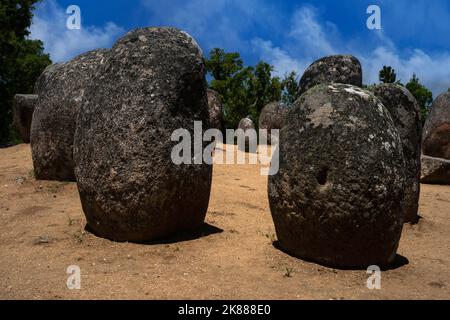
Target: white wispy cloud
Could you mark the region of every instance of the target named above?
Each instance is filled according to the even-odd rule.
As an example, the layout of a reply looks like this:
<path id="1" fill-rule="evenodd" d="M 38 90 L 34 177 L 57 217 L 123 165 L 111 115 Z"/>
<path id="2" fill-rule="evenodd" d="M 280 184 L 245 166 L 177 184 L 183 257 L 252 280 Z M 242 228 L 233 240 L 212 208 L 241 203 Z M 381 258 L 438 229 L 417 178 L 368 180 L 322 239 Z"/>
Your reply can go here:
<path id="1" fill-rule="evenodd" d="M 284 76 L 292 71 L 296 71 L 298 75 L 301 70 L 305 70 L 309 63 L 305 60 L 296 59 L 292 57 L 284 50 L 280 48 L 273 45 L 271 41 L 264 40 L 260 38 L 254 38 L 251 42 L 252 46 L 265 61 L 267 61 L 274 66 L 274 70 L 273 75 L 283 78 Z"/>
<path id="2" fill-rule="evenodd" d="M 373 83 L 378 82 L 378 72 L 385 65 L 391 65 L 396 71 L 397 77 L 405 83 L 410 79 L 413 73 L 417 74 L 421 82 L 433 91 L 434 96 L 446 91 L 450 86 L 450 56 L 449 52 L 429 53 L 417 48 L 412 49 L 405 52 L 398 50 L 392 40 L 382 31 L 373 31 L 371 38 L 360 41 L 346 41 L 341 38 L 335 25 L 327 21 L 322 21 L 313 6 L 304 6 L 294 12 L 292 25 L 285 42 L 282 46 L 275 46 L 269 41 L 259 38 L 254 38 L 252 42 L 254 49 L 260 53 L 261 58 L 271 63 L 280 74 L 293 70 L 301 74 L 307 66 L 319 57 L 339 53 L 355 55 L 361 62 L 363 69 L 363 79 L 365 83 Z"/>
<path id="3" fill-rule="evenodd" d="M 364 79 L 368 83 L 378 82 L 378 73 L 383 65 L 390 65 L 396 70 L 397 78 L 401 80 L 404 84 L 410 79 L 413 73 L 416 73 L 422 83 L 429 87 L 435 97 L 441 93 L 447 91 L 450 86 L 450 55 L 446 53 L 430 55 L 419 49 L 415 49 L 405 57 L 401 57 L 399 53 L 384 47 L 377 47 L 373 52 L 367 55 L 361 55 L 360 57 L 364 70 Z"/>
<path id="4" fill-rule="evenodd" d="M 330 38 L 326 35 L 330 33 L 335 33 L 335 26 L 329 22 L 325 25 L 320 24 L 318 18 L 318 14 L 315 8 L 309 5 L 295 11 L 291 19 L 291 28 L 288 34 L 289 37 L 293 39 L 306 55 L 328 55 L 335 54 L 336 52 Z"/>
<path id="5" fill-rule="evenodd" d="M 32 24 L 30 28 L 30 38 L 43 40 L 45 52 L 49 53 L 53 62 L 62 62 L 70 59 L 81 53 L 98 48 L 109 48 L 120 35 L 124 33 L 123 29 L 112 22 L 108 22 L 105 26 L 101 27 L 88 26 L 82 25 L 81 30 L 69 30 L 66 26 L 66 9 L 57 4 L 55 0 L 47 0 L 39 3 L 34 13 Z M 83 22 L 83 12 L 81 7 L 81 17 Z"/>
<path id="6" fill-rule="evenodd" d="M 175 26 L 184 30 L 193 35 L 206 52 L 215 47 L 225 48 L 229 51 L 237 51 L 243 54 L 253 51 L 250 44 L 252 38 L 248 34 L 256 31 L 261 32 L 270 30 L 274 34 L 280 30 L 280 23 L 282 19 L 277 11 L 273 9 L 273 5 L 267 3 L 267 1 L 255 0 L 192 0 L 188 1 L 182 0 L 163 1 L 157 0 L 140 0 L 148 15 L 148 21 L 149 25 L 166 25 Z"/>
<path id="7" fill-rule="evenodd" d="M 421 81 L 432 90 L 435 96 L 450 87 L 450 53 L 446 51 L 427 52 L 419 46 L 400 50 L 384 31 L 370 31 L 365 39 L 355 39 L 344 36 L 335 24 L 322 18 L 318 10 L 312 5 L 305 5 L 298 8 L 287 18 L 276 5 L 268 1 L 250 0 L 193 0 L 189 1 L 177 0 L 164 2 L 157 0 L 141 0 L 140 4 L 148 17 L 148 25 L 171 25 L 185 30 L 195 37 L 206 53 L 210 49 L 216 47 L 224 48 L 228 51 L 238 51 L 244 56 L 254 60 L 263 59 L 274 65 L 276 75 L 281 76 L 293 70 L 300 74 L 315 60 L 323 56 L 340 53 L 356 55 L 362 63 L 364 83 L 378 82 L 378 71 L 385 65 L 390 65 L 396 70 L 398 78 L 405 82 L 416 72 Z M 55 62 L 67 60 L 82 52 L 101 47 L 109 47 L 125 30 L 111 22 L 99 27 L 83 25 L 81 30 L 67 30 L 65 8 L 60 7 L 55 0 L 47 0 L 39 3 L 31 28 L 31 38 L 43 40 L 45 48 Z M 392 34 L 413 30 L 415 26 L 412 16 L 418 16 L 418 25 L 422 26 L 429 21 L 423 17 L 429 17 L 431 12 L 438 11 L 439 18 L 446 18 L 449 14 L 444 11 L 441 2 L 431 4 L 427 1 L 419 1 L 410 8 L 403 2 L 388 3 L 391 9 L 383 11 L 383 25 Z M 398 20 L 391 16 L 409 9 L 416 14 L 406 14 L 402 20 L 409 28 L 396 28 L 390 24 Z M 437 21 L 430 21 L 432 25 L 440 26 L 440 31 L 449 29 L 450 25 Z M 410 32 L 409 36 L 401 34 L 401 38 L 414 36 L 415 32 Z M 434 9 L 426 10 L 431 5 Z M 420 41 L 428 41 L 422 37 Z"/>

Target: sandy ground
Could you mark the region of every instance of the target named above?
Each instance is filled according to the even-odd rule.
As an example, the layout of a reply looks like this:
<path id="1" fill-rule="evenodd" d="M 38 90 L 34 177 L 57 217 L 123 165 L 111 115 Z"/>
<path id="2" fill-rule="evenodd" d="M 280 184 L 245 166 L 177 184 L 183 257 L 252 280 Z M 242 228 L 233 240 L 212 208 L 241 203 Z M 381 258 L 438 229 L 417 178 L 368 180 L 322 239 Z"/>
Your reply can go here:
<path id="1" fill-rule="evenodd" d="M 366 270 L 338 270 L 324 267 L 289 256 L 276 248 L 273 243 L 276 238 L 267 200 L 267 177 L 259 175 L 259 165 L 215 165 L 210 203 L 205 228 L 173 239 L 149 244 L 117 243 L 94 236 L 85 230 L 85 221 L 75 183 L 40 181 L 33 179 L 30 146 L 24 144 L 0 150 L 0 299 L 272 299 L 450 299 L 450 186 L 422 185 L 420 204 L 421 221 L 416 226 L 405 225 L 398 253 L 402 256 L 401 263 L 381 273 L 381 290 L 369 290 L 366 286 L 368 275 Z M 67 278 L 66 269 L 69 265 L 78 265 L 81 270 L 81 290 L 69 290 L 66 285 Z"/>

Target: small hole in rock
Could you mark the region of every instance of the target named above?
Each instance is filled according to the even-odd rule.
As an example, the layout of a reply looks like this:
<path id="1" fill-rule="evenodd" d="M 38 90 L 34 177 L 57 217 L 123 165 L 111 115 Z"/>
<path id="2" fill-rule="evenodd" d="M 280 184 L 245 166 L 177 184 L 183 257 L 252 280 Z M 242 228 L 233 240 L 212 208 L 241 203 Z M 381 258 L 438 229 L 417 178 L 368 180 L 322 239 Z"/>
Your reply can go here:
<path id="1" fill-rule="evenodd" d="M 327 167 L 321 167 L 320 171 L 316 174 L 316 177 L 317 181 L 320 185 L 324 185 L 327 181 L 327 177 L 329 168 Z"/>

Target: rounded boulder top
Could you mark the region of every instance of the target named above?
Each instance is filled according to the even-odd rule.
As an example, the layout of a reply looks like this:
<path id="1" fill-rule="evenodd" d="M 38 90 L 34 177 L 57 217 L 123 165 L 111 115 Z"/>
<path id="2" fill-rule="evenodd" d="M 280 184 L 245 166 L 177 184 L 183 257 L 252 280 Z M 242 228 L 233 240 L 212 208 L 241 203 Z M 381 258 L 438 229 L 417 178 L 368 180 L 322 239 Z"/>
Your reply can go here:
<path id="1" fill-rule="evenodd" d="M 91 85 L 86 92 L 88 100 L 78 118 L 74 142 L 75 173 L 82 206 L 90 229 L 99 236 L 118 241 L 145 241 L 173 235 L 181 231 L 197 227 L 203 224 L 208 205 L 211 185 L 212 166 L 204 163 L 196 164 L 175 164 L 172 158 L 172 149 L 178 143 L 171 139 L 177 129 L 194 136 L 194 121 L 208 122 L 208 111 L 205 72 L 201 51 L 193 39 L 186 33 L 174 28 L 142 28 L 128 33 L 113 46 L 104 64 L 95 74 Z"/>
<path id="2" fill-rule="evenodd" d="M 450 159 L 450 92 L 445 92 L 437 97 L 433 103 L 428 116 L 424 124 L 422 146 L 423 154 L 428 156 L 446 159 Z"/>
<path id="3" fill-rule="evenodd" d="M 393 261 L 399 243 L 403 222 L 402 202 L 404 198 L 405 166 L 400 137 L 388 111 L 378 99 L 370 93 L 355 86 L 340 84 L 322 84 L 310 89 L 296 101 L 288 113 L 280 134 L 279 173 L 269 177 L 268 191 L 270 208 L 281 248 L 296 256 L 326 265 L 343 268 L 366 267 L 373 264 L 386 265 Z"/>
<path id="4" fill-rule="evenodd" d="M 349 84 L 355 86 L 362 87 L 362 70 L 361 65 L 358 59 L 351 55 L 333 55 L 331 56 L 327 56 L 313 62 L 306 70 L 300 80 L 299 87 L 299 96 L 311 88 L 318 84 L 335 83 Z"/>
<path id="5" fill-rule="evenodd" d="M 238 125 L 238 129 L 241 129 L 245 131 L 249 129 L 255 129 L 255 127 L 252 119 L 248 116 L 242 119 L 241 119 Z"/>

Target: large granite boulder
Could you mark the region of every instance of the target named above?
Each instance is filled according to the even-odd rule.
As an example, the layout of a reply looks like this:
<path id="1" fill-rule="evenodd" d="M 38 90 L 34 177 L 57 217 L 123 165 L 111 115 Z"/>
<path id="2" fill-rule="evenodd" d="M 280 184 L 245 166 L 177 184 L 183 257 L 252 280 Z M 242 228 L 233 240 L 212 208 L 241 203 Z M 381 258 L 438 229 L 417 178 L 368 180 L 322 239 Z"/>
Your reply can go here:
<path id="1" fill-rule="evenodd" d="M 237 129 L 241 129 L 243 134 L 245 135 L 243 141 L 244 139 L 244 143 L 240 143 L 239 137 L 237 141 L 238 143 L 238 150 L 245 152 L 254 153 L 258 152 L 257 151 L 257 145 L 258 143 L 255 128 L 253 121 L 249 116 L 246 117 L 240 120 L 239 124 Z M 254 135 L 252 133 L 253 131 Z"/>
<path id="2" fill-rule="evenodd" d="M 402 141 L 403 154 L 405 158 L 407 181 L 406 179 L 404 210 L 404 222 L 412 222 L 414 223 L 418 221 L 418 213 L 420 189 L 421 161 L 421 151 L 422 125 L 420 115 L 420 108 L 417 101 L 411 93 L 405 87 L 395 84 L 381 84 L 373 87 L 373 93 L 383 104 L 389 111 Z"/>
<path id="3" fill-rule="evenodd" d="M 36 81 L 35 90 L 39 97 L 36 105 L 31 128 L 31 143 L 33 163 L 36 179 L 51 180 L 74 181 L 73 142 L 77 116 L 82 105 L 85 101 L 85 92 L 91 81 L 94 70 L 103 63 L 107 50 L 95 50 L 80 55 L 65 63 L 48 66 Z"/>
<path id="4" fill-rule="evenodd" d="M 24 143 L 30 143 L 30 135 L 31 125 L 33 114 L 38 96 L 33 94 L 17 94 L 14 96 L 13 111 L 13 126 L 17 133 Z"/>
<path id="5" fill-rule="evenodd" d="M 280 134 L 279 173 L 269 177 L 268 191 L 270 207 L 280 246 L 286 251 L 299 257 L 326 265 L 344 268 L 364 268 L 373 264 L 382 266 L 391 263 L 395 257 L 403 225 L 402 203 L 404 199 L 405 169 L 401 140 L 389 112 L 374 95 L 355 86 L 340 84 L 326 84 L 315 86 L 298 99 L 288 113 Z"/>
<path id="6" fill-rule="evenodd" d="M 222 130 L 222 116 L 223 108 L 221 99 L 219 95 L 216 91 L 209 89 L 207 89 L 208 107 L 209 117 L 210 127 L 213 128 L 217 129 Z"/>
<path id="7" fill-rule="evenodd" d="M 349 55 L 333 55 L 324 57 L 312 63 L 305 71 L 300 81 L 299 92 L 299 96 L 315 85 L 329 83 L 339 83 L 348 84 L 360 87 L 362 87 L 362 70 L 360 62 L 356 57 Z"/>
<path id="8" fill-rule="evenodd" d="M 421 182 L 427 184 L 433 184 L 450 185 L 450 160 L 422 155 L 422 165 Z"/>
<path id="9" fill-rule="evenodd" d="M 425 122 L 423 130 L 423 137 L 422 144 L 423 154 L 428 156 L 441 158 L 450 159 L 450 92 L 446 92 L 438 96 L 433 103 L 428 116 Z"/>
<path id="10" fill-rule="evenodd" d="M 172 134 L 178 132 L 187 146 L 194 151 L 194 121 L 208 122 L 208 107 L 204 64 L 201 50 L 192 37 L 176 28 L 142 28 L 129 32 L 115 43 L 103 65 L 95 71 L 90 87 L 86 91 L 86 102 L 78 118 L 74 142 L 75 173 L 82 206 L 89 228 L 97 235 L 118 241 L 145 241 L 168 236 L 203 224 L 209 201 L 212 173 L 212 166 L 204 163 L 196 164 L 198 154 L 187 154 L 187 163 L 177 164 L 172 158 L 172 149 L 180 143 L 171 140 Z M 204 149 L 208 142 L 203 142 Z"/>
<path id="11" fill-rule="evenodd" d="M 274 145 L 278 143 L 278 138 L 271 136 L 271 130 L 276 129 L 280 130 L 282 126 L 284 117 L 287 111 L 288 111 L 288 107 L 284 103 L 280 102 L 271 102 L 264 107 L 261 111 L 259 118 L 259 129 L 263 129 L 267 130 L 266 132 L 262 131 L 263 134 L 266 133 L 266 138 L 267 144 L 274 144 Z"/>

